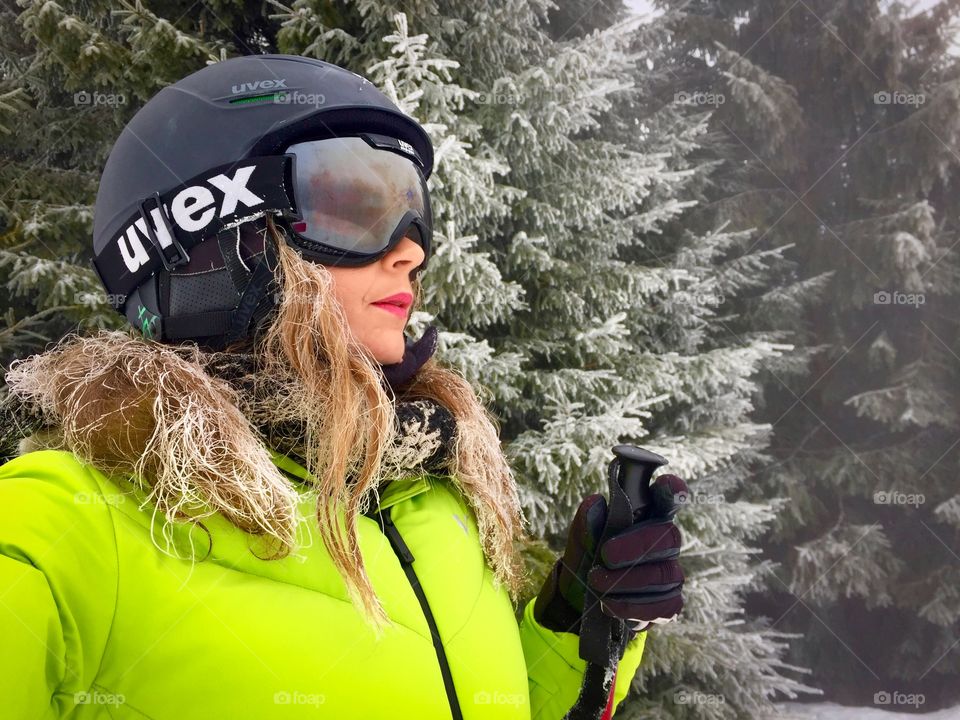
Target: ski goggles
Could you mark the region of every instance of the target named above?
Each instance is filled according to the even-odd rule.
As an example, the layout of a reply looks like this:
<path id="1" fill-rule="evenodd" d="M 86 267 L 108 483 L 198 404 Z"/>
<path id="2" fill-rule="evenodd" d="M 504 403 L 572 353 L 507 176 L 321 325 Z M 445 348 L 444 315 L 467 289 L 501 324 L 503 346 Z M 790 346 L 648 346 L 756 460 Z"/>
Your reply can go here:
<path id="1" fill-rule="evenodd" d="M 286 148 L 285 154 L 293 156 L 293 187 L 297 215 L 288 218 L 287 226 L 293 233 L 292 243 L 301 250 L 305 258 L 322 264 L 357 266 L 373 262 L 385 255 L 405 237 L 410 237 L 423 247 L 425 258 L 419 269 L 425 268 L 430 252 L 432 229 L 432 214 L 427 186 L 419 165 L 419 157 L 409 143 L 386 136 L 364 134 L 357 136 L 339 137 L 296 143 Z"/>
<path id="2" fill-rule="evenodd" d="M 93 266 L 119 311 L 126 297 L 159 270 L 171 271 L 189 262 L 192 248 L 221 231 L 273 212 L 280 215 L 290 230 L 290 242 L 309 260 L 327 265 L 360 266 L 379 260 L 407 235 L 421 244 L 425 258 L 416 271 L 425 269 L 430 255 L 432 234 L 432 211 L 421 159 L 411 144 L 393 137 L 369 133 L 295 143 L 282 155 L 252 157 L 212 168 L 175 186 L 143 197 L 107 243 L 93 259 Z"/>

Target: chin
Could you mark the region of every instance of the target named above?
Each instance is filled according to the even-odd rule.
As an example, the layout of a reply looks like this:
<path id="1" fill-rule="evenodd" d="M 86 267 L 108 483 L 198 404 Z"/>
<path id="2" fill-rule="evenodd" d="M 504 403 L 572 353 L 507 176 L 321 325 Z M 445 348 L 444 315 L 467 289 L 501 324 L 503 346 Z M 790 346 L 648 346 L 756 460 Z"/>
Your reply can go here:
<path id="1" fill-rule="evenodd" d="M 386 365 L 399 363 L 403 359 L 403 355 L 405 350 L 405 342 L 402 333 L 397 342 L 392 344 L 388 347 L 382 347 L 377 349 L 374 354 L 378 362 L 382 365 Z"/>

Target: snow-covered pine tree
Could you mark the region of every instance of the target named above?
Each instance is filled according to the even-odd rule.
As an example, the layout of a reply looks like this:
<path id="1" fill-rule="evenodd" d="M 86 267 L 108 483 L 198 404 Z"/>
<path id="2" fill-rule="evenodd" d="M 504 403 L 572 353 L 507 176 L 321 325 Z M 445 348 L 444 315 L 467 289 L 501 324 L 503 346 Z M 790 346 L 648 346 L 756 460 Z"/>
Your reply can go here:
<path id="1" fill-rule="evenodd" d="M 763 570 L 746 547 L 774 515 L 769 503 L 725 501 L 763 456 L 767 428 L 749 421 L 757 367 L 788 349 L 760 336 L 742 339 L 714 329 L 719 303 L 756 285 L 780 262 L 776 253 L 743 259 L 744 237 L 721 232 L 683 235 L 677 227 L 662 239 L 657 236 L 686 209 L 686 187 L 709 169 L 686 162 L 704 120 L 636 112 L 644 100 L 625 83 L 639 65 L 656 60 L 655 43 L 637 43 L 635 22 L 585 36 L 575 31 L 559 43 L 543 36 L 542 7 L 519 13 L 515 4 L 509 17 L 494 3 L 463 7 L 438 5 L 432 24 L 454 28 L 431 37 L 432 50 L 413 63 L 408 55 L 418 43 L 395 33 L 396 59 L 375 65 L 378 83 L 422 92 L 411 112 L 452 136 L 434 138 L 457 148 L 466 135 L 474 149 L 462 159 L 490 158 L 500 171 L 482 175 L 439 164 L 438 181 L 445 231 L 438 243 L 439 261 L 429 277 L 436 316 L 458 334 L 444 333 L 445 352 L 491 393 L 522 488 L 531 528 L 559 548 L 572 512 L 585 494 L 601 490 L 611 445 L 630 439 L 666 453 L 706 501 L 686 507 L 690 601 L 685 622 L 654 636 L 630 713 L 642 714 L 663 707 L 670 716 L 727 717 L 759 715 L 776 688 L 788 692 L 801 688 L 778 673 L 784 639 L 740 618 L 741 597 Z M 279 41 L 297 40 L 284 50 L 304 52 L 323 37 L 356 47 L 313 16 L 306 22 L 292 6 Z M 490 196 L 489 179 L 509 193 L 502 197 L 508 210 L 478 208 L 472 198 Z M 428 68 L 440 57 L 458 60 L 445 87 L 439 87 Z M 487 275 L 462 264 L 473 250 L 488 254 L 495 272 Z M 371 38 L 391 31 L 371 12 L 362 31 Z M 715 264 L 723 258 L 741 269 L 714 283 Z M 450 110 L 455 87 L 465 89 L 463 110 Z M 647 124 L 628 140 L 621 126 Z M 687 703 L 692 691 L 703 693 L 706 703 Z M 456 229 L 466 226 L 472 235 L 461 239 Z M 645 52 L 628 52 L 630 44 L 646 46 Z M 504 313 L 490 313 L 508 298 Z"/>
<path id="2" fill-rule="evenodd" d="M 43 3 L 5 4 L 0 10 L 0 151 L 0 282 L 5 290 L 0 302 L 4 320 L 0 336 L 0 359 L 5 367 L 14 358 L 34 352 L 73 329 L 121 325 L 119 316 L 110 309 L 90 263 L 92 207 L 102 166 L 110 147 L 127 120 L 143 102 L 164 85 L 221 56 L 221 50 L 236 52 L 231 42 L 180 31 L 176 23 L 143 7 L 123 1 L 118 9 L 115 3 Z M 190 20 L 203 23 L 203 14 Z"/>
<path id="3" fill-rule="evenodd" d="M 174 2 L 125 5 L 120 13 L 106 14 L 101 4 L 25 2 L 19 17 L 4 16 L 5 28 L 21 46 L 10 57 L 3 91 L 23 89 L 40 122 L 62 115 L 76 120 L 72 94 L 84 90 L 126 97 L 85 135 L 70 136 L 45 163 L 52 174 L 84 177 L 87 184 L 67 181 L 50 193 L 50 202 L 76 203 L 88 213 L 68 241 L 53 237 L 63 227 L 37 222 L 34 230 L 78 276 L 97 286 L 83 268 L 96 175 L 111 139 L 140 102 L 165 83 L 222 56 L 275 50 L 317 56 L 366 74 L 426 126 L 437 148 L 437 170 L 431 182 L 437 212 L 436 255 L 425 279 L 428 312 L 414 318 L 414 333 L 435 320 L 442 328 L 440 353 L 485 391 L 502 421 L 503 440 L 518 475 L 531 532 L 545 541 L 533 549 L 531 593 L 538 588 L 581 498 L 602 489 L 613 444 L 632 441 L 668 455 L 672 470 L 688 479 L 696 498 L 680 515 L 686 539 L 687 607 L 682 622 L 652 632 L 646 659 L 623 717 L 656 714 L 672 717 L 731 718 L 762 715 L 776 690 L 791 694 L 803 685 L 781 674 L 786 637 L 743 619 L 742 594 L 765 571 L 750 543 L 774 517 L 775 501 L 732 499 L 752 464 L 762 460 L 768 427 L 751 420 L 758 368 L 790 350 L 763 337 L 726 337 L 715 328 L 725 306 L 778 264 L 776 253 L 741 262 L 745 270 L 716 279 L 715 264 L 741 258 L 746 237 L 717 228 L 685 233 L 680 223 L 707 166 L 686 160 L 696 148 L 704 120 L 665 108 L 661 115 L 644 111 L 644 87 L 631 87 L 639 63 L 658 63 L 657 28 L 640 29 L 635 22 L 595 22 L 587 36 L 550 23 L 547 0 L 465 3 L 410 0 L 398 14 L 385 3 L 271 2 L 265 13 L 242 3 L 205 4 L 184 16 Z M 37 311 L 49 300 L 29 269 L 44 258 L 37 244 L 23 247 L 19 229 L 5 246 L 25 264 L 19 276 L 30 302 L 15 312 Z M 28 143 L 15 134 L 9 141 L 25 166 L 35 161 Z M 8 352 L 24 355 L 42 340 L 20 333 Z M 32 196 L 14 187 L 13 229 Z M 117 322 L 106 310 L 98 316 L 78 310 L 80 322 Z M 707 701 L 688 702 L 694 690 Z"/>
<path id="4" fill-rule="evenodd" d="M 924 692 L 928 706 L 955 701 L 960 659 L 955 649 L 960 614 L 957 493 L 960 367 L 956 311 L 960 275 L 956 243 L 960 72 L 950 43 L 957 16 L 956 3 L 944 2 L 917 14 L 898 2 L 663 2 L 684 12 L 673 23 L 681 68 L 695 88 L 726 97 L 711 121 L 711 150 L 724 163 L 708 193 L 710 208 L 734 229 L 757 227 L 763 232 L 757 249 L 787 248 L 798 279 L 825 289 L 789 303 L 774 294 L 768 314 L 810 358 L 805 373 L 770 365 L 765 387 L 776 461 L 754 483 L 757 498 L 772 493 L 790 498 L 764 543 L 781 566 L 767 591 L 748 606 L 776 617 L 776 627 L 803 632 L 794 661 L 816 669 L 815 681 L 839 701 L 870 703 L 876 691 Z"/>
<path id="5" fill-rule="evenodd" d="M 743 595 L 764 586 L 771 564 L 722 557 L 731 539 L 752 540 L 766 525 L 767 509 L 782 510 L 782 500 L 752 492 L 755 475 L 771 462 L 766 450 L 769 425 L 750 423 L 763 399 L 759 392 L 759 379 L 771 370 L 802 365 L 802 354 L 784 340 L 792 340 L 769 315 L 773 301 L 794 309 L 808 282 L 797 282 L 782 248 L 759 247 L 760 230 L 729 227 L 729 219 L 715 213 L 709 190 L 717 185 L 722 162 L 714 152 L 709 120 L 719 103 L 683 77 L 683 58 L 676 50 L 672 18 L 666 17 L 641 28 L 632 41 L 641 54 L 633 75 L 637 91 L 623 100 L 606 132 L 628 146 L 668 157 L 664 180 L 646 205 L 642 221 L 643 244 L 621 255 L 646 265 L 669 262 L 688 271 L 688 281 L 654 305 L 644 323 L 703 372 L 683 381 L 683 389 L 665 388 L 676 399 L 654 415 L 657 433 L 662 426 L 684 436 L 684 451 L 698 455 L 704 463 L 698 485 L 705 502 L 697 531 L 711 566 L 700 583 L 712 602 L 704 603 L 705 623 L 721 628 L 715 640 L 702 647 L 689 687 L 703 688 L 703 676 L 710 677 L 707 695 L 685 694 L 685 701 L 708 705 L 688 711 L 694 717 L 713 716 L 712 697 L 738 698 L 751 693 L 800 690 L 812 692 L 812 688 L 787 688 L 762 673 L 767 663 L 776 666 L 769 639 L 779 637 L 765 617 L 743 612 Z M 761 717 L 762 707 L 749 705 L 736 709 L 736 716 Z M 678 217 L 671 207 L 682 197 L 691 207 Z M 729 665 L 738 668 L 728 674 L 711 670 Z M 658 683 L 679 673 L 670 669 Z M 744 683 L 755 689 L 745 692 Z"/>

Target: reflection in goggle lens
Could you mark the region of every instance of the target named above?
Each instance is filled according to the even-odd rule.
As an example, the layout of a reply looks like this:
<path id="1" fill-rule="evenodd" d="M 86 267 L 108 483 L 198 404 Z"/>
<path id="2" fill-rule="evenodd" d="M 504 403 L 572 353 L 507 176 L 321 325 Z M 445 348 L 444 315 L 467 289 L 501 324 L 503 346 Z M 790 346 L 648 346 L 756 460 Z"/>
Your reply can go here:
<path id="1" fill-rule="evenodd" d="M 302 219 L 291 226 L 297 233 L 308 240 L 343 251 L 362 254 L 375 254 L 385 249 L 398 226 L 410 212 L 429 223 L 426 195 L 427 191 L 422 175 L 412 160 L 393 152 L 372 147 L 363 138 L 345 137 L 293 144 L 285 151 L 296 156 L 295 194 Z M 411 226 L 416 238 L 420 239 L 420 231 Z"/>

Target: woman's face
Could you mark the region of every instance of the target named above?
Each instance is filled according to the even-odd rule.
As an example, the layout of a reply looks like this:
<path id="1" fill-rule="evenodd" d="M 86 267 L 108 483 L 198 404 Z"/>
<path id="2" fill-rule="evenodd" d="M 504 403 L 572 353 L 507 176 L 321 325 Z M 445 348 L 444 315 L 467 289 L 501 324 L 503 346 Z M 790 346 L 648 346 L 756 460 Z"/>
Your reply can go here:
<path id="1" fill-rule="evenodd" d="M 403 332 L 409 318 L 413 294 L 412 273 L 424 260 L 425 255 L 420 243 L 409 237 L 405 237 L 385 255 L 377 261 L 363 266 L 351 267 L 330 265 L 326 266 L 334 280 L 333 286 L 334 294 L 342 307 L 348 323 L 357 341 L 371 352 L 380 364 L 392 364 L 401 361 L 405 348 Z M 399 293 L 406 294 L 404 309 L 386 309 L 374 302 Z"/>

